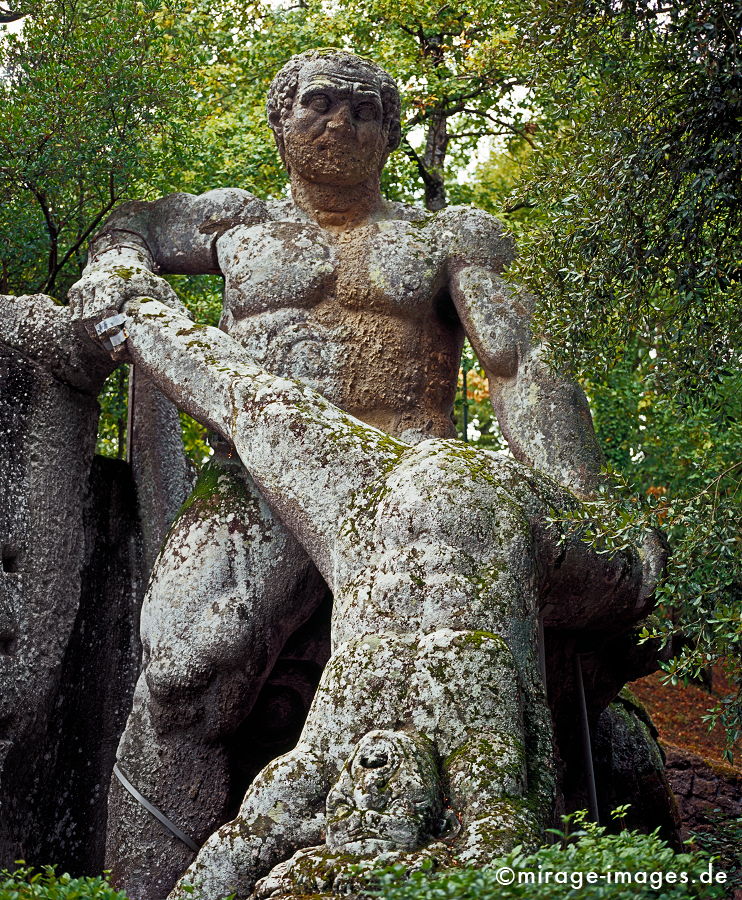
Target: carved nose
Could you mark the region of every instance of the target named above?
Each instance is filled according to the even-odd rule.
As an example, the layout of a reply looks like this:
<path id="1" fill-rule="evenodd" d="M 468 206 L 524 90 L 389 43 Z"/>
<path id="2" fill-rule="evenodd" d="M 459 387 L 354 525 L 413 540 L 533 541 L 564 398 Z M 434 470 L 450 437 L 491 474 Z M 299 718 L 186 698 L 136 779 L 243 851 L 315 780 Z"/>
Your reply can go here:
<path id="1" fill-rule="evenodd" d="M 353 129 L 349 107 L 347 105 L 343 105 L 328 122 L 327 126 L 330 130 L 339 132 L 350 133 Z"/>

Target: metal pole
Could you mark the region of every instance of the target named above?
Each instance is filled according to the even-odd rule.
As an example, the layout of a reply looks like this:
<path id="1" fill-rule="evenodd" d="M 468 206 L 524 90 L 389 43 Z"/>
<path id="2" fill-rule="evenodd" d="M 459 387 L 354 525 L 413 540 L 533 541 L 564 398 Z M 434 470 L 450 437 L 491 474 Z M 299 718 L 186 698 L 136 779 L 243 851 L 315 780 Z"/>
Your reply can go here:
<path id="1" fill-rule="evenodd" d="M 468 443 L 468 401 L 467 378 L 468 369 L 466 360 L 464 360 L 462 367 L 462 400 L 463 422 L 463 441 Z"/>
<path id="2" fill-rule="evenodd" d="M 132 465 L 133 460 L 133 445 L 134 423 L 135 393 L 135 369 L 133 364 L 128 364 L 129 371 L 128 388 L 127 411 L 126 448 L 126 461 Z"/>
<path id="3" fill-rule="evenodd" d="M 538 660 L 539 668 L 544 687 L 545 695 L 547 691 L 546 659 L 545 652 L 544 615 L 540 614 L 538 618 L 537 639 Z"/>
<path id="4" fill-rule="evenodd" d="M 587 779 L 589 806 L 589 811 L 593 821 L 599 822 L 598 805 L 592 753 L 590 732 L 586 704 L 581 658 L 579 652 L 575 656 L 576 678 L 580 711 L 581 729 L 585 767 Z"/>

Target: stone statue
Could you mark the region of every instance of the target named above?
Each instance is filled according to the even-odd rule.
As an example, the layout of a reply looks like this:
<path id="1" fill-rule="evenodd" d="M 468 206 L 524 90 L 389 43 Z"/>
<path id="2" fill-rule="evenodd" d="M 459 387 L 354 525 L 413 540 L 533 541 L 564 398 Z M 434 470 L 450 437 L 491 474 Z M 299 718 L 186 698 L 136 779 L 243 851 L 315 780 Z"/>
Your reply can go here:
<path id="1" fill-rule="evenodd" d="M 547 476 L 503 455 L 472 449 L 457 441 L 432 438 L 411 446 L 343 412 L 307 385 L 271 374 L 254 363 L 239 342 L 219 330 L 198 326 L 157 300 L 129 301 L 124 312 L 100 327 L 168 397 L 229 441 L 269 506 L 309 554 L 333 592 L 332 651 L 297 747 L 264 768 L 250 786 L 237 816 L 208 839 L 172 896 L 218 898 L 235 891 L 239 897 L 299 896 L 349 885 L 348 856 L 414 865 L 420 861 L 482 865 L 518 844 L 535 845 L 552 818 L 556 795 L 551 723 L 537 657 L 537 616 L 547 597 L 565 604 L 559 613 L 579 629 L 633 622 L 646 611 L 652 576 L 634 548 L 605 557 L 544 523 L 550 509 L 575 506 L 575 496 Z"/>
<path id="2" fill-rule="evenodd" d="M 595 489 L 601 462 L 585 398 L 577 386 L 551 372 L 529 337 L 529 298 L 506 284 L 500 275 L 513 256 L 513 244 L 497 220 L 482 211 L 456 206 L 434 215 L 382 199 L 379 187 L 382 166 L 400 140 L 399 95 L 393 80 L 374 64 L 345 52 L 311 52 L 292 58 L 274 79 L 268 102 L 269 120 L 291 179 L 291 198 L 265 203 L 239 189 L 213 190 L 199 197 L 178 193 L 151 203 L 129 202 L 116 211 L 93 242 L 84 276 L 70 293 L 76 315 L 90 323 L 119 310 L 123 301 L 142 295 L 177 303 L 160 273 L 223 273 L 226 282 L 220 327 L 266 370 L 298 379 L 359 420 L 408 443 L 455 436 L 450 416 L 463 338 L 466 333 L 486 369 L 498 418 L 515 456 L 582 496 Z M 141 617 L 144 663 L 129 721 L 118 751 L 119 767 L 131 785 L 198 845 L 227 817 L 230 798 L 228 742 L 246 718 L 286 642 L 315 612 L 326 591 L 313 545 L 298 538 L 291 522 L 269 504 L 226 443 L 220 443 L 192 498 L 172 528 L 154 570 Z M 109 799 L 108 864 L 115 880 L 134 899 L 165 894 L 193 857 L 190 847 L 175 838 L 116 780 Z M 270 452 L 283 453 L 281 439 Z"/>
<path id="3" fill-rule="evenodd" d="M 303 892 L 309 894 L 334 892 L 347 894 L 364 886 L 358 871 L 368 861 L 373 866 L 403 863 L 412 868 L 426 859 L 453 862 L 453 855 L 445 843 L 434 838 L 452 836 L 452 819 L 443 817 L 443 789 L 435 747 L 425 735 L 376 730 L 367 733 L 357 744 L 326 800 L 326 845 L 299 850 L 287 861 L 278 865 L 255 885 L 256 898 L 277 898 Z"/>

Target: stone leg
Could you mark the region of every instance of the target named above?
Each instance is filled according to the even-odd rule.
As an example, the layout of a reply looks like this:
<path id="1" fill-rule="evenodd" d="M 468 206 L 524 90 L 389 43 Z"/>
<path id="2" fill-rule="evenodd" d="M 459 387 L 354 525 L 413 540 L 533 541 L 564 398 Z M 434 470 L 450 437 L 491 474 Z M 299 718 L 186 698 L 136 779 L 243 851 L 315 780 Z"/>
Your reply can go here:
<path id="1" fill-rule="evenodd" d="M 300 849 L 323 841 L 326 796 L 360 737 L 377 727 L 399 728 L 407 721 L 404 699 L 412 672 L 417 641 L 413 635 L 368 635 L 341 646 L 326 666 L 300 741 L 294 750 L 269 764 L 256 778 L 248 790 L 238 816 L 210 837 L 170 897 L 185 900 L 191 895 L 183 888 L 192 885 L 204 900 L 218 900 L 233 892 L 244 898 L 252 892 L 255 882 Z M 383 688 L 379 672 L 383 673 Z"/>
<path id="2" fill-rule="evenodd" d="M 294 538 L 274 518 L 239 465 L 224 459 L 210 462 L 170 532 L 154 570 L 141 618 L 144 661 L 133 708 L 117 754 L 119 766 L 135 788 L 199 845 L 227 818 L 230 789 L 229 760 L 224 743 L 246 716 L 288 637 L 309 617 L 327 589 Z M 194 852 L 172 835 L 113 778 L 110 792 L 106 858 L 114 882 L 134 900 L 164 898 L 192 859 Z"/>
<path id="3" fill-rule="evenodd" d="M 266 874 L 278 863 L 289 858 L 297 849 L 319 843 L 322 839 L 325 820 L 325 799 L 330 785 L 325 758 L 306 743 L 300 743 L 294 750 L 274 761 L 262 770 L 248 790 L 237 817 L 223 826 L 207 840 L 193 863 L 172 892 L 170 900 L 187 900 L 192 896 L 216 900 L 234 893 L 240 898 L 249 897 L 258 878 Z"/>
<path id="4" fill-rule="evenodd" d="M 543 688 L 538 682 L 525 683 L 529 673 L 520 672 L 510 649 L 502 637 L 486 632 L 440 630 L 420 640 L 408 701 L 414 726 L 435 740 L 447 779 L 450 803 L 462 827 L 452 846 L 461 863 L 481 866 L 511 849 L 516 844 L 537 845 L 553 810 L 554 794 L 551 730 Z"/>

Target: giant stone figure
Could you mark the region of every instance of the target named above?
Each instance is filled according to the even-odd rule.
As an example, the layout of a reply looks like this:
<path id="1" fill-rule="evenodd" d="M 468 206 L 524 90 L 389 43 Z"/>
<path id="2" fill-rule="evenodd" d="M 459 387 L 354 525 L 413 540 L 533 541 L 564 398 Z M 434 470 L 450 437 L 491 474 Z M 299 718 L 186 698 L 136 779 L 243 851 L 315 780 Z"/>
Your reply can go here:
<path id="1" fill-rule="evenodd" d="M 296 748 L 265 766 L 248 789 L 237 816 L 208 839 L 172 896 L 185 899 L 191 891 L 214 900 L 234 891 L 241 897 L 298 897 L 325 891 L 330 897 L 356 887 L 353 871 L 380 858 L 412 868 L 427 859 L 439 865 L 485 865 L 517 844 L 536 845 L 552 817 L 556 799 L 551 722 L 536 651 L 538 614 L 546 594 L 567 580 L 559 598 L 574 627 L 599 627 L 607 620 L 630 621 L 646 609 L 647 576 L 634 549 L 605 557 L 543 525 L 550 509 L 574 507 L 575 497 L 547 476 L 499 454 L 473 450 L 454 440 L 428 439 L 413 445 L 394 439 L 338 409 L 307 385 L 270 374 L 255 364 L 238 342 L 216 329 L 200 328 L 155 300 L 129 302 L 107 331 L 168 396 L 230 442 L 269 505 L 306 549 L 333 591 L 332 652 Z M 468 512 L 463 522 L 458 507 L 463 501 Z"/>
<path id="2" fill-rule="evenodd" d="M 101 327 L 116 359 L 131 360 L 174 401 L 214 429 L 215 455 L 172 528 L 156 563 L 142 610 L 143 664 L 109 796 L 107 853 L 114 880 L 134 899 L 165 896 L 204 845 L 187 876 L 215 898 L 233 890 L 281 895 L 299 891 L 308 859 L 329 870 L 326 852 L 388 847 L 460 859 L 481 863 L 519 840 L 537 840 L 558 802 L 549 718 L 535 652 L 539 607 L 546 626 L 614 635 L 626 631 L 645 612 L 660 556 L 646 548 L 605 561 L 576 544 L 561 550 L 543 520 L 550 506 L 568 506 L 597 488 L 601 460 L 585 399 L 579 387 L 550 370 L 529 333 L 530 299 L 501 278 L 514 250 L 499 221 L 481 211 L 456 206 L 435 214 L 383 200 L 378 183 L 387 156 L 399 143 L 399 96 L 392 78 L 368 60 L 334 50 L 294 56 L 275 78 L 268 102 L 269 119 L 291 180 L 291 199 L 265 203 L 238 188 L 125 205 L 113 214 L 91 246 L 88 267 L 70 295 L 74 314 L 93 334 Z M 331 656 L 298 746 L 257 774 L 232 825 L 235 734 L 249 745 L 244 725 L 283 656 L 322 668 L 328 652 L 315 629 L 328 586 L 335 592 Z M 517 462 L 479 455 L 445 440 L 456 436 L 450 419 L 461 347 L 466 333 L 487 371 L 497 417 Z M 218 273 L 226 278 L 221 334 L 191 325 L 162 273 Z M 597 705 L 610 701 L 627 674 L 619 666 L 595 677 Z M 400 794 L 379 792 L 371 770 L 389 768 L 394 757 Z M 408 810 L 386 821 L 362 811 L 372 802 Z M 364 799 L 346 828 L 338 811 L 349 794 Z M 114 318 L 126 304 L 128 340 Z M 436 778 L 449 782 L 448 810 Z M 452 812 L 461 817 L 461 828 L 446 831 Z M 471 514 L 464 524 L 455 512 L 459 503 Z"/>

